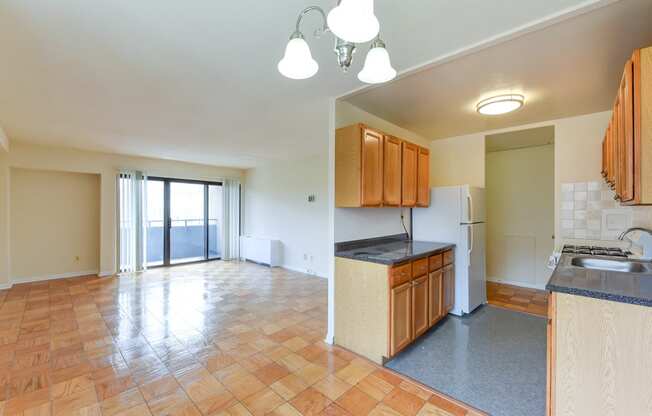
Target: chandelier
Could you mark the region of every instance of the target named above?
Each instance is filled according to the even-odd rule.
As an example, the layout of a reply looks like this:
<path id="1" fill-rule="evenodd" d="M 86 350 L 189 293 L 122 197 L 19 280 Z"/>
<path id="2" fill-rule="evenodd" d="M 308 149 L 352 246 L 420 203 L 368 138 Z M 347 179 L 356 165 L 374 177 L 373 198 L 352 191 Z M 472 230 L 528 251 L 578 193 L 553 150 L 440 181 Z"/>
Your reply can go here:
<path id="1" fill-rule="evenodd" d="M 363 68 L 358 74 L 358 79 L 363 82 L 371 84 L 383 83 L 395 79 L 397 72 L 391 65 L 390 58 L 384 42 L 380 39 L 379 30 L 379 23 L 374 13 L 374 0 L 339 0 L 336 7 L 327 14 L 319 6 L 310 6 L 301 11 L 296 22 L 296 27 L 287 44 L 284 56 L 278 64 L 278 71 L 287 78 L 296 79 L 306 79 L 315 75 L 319 69 L 319 65 L 313 58 L 309 47 L 301 30 L 302 19 L 310 12 L 317 12 L 322 18 L 323 26 L 315 31 L 315 38 L 328 31 L 335 36 L 334 49 L 338 64 L 343 72 L 347 72 L 352 62 L 358 44 L 372 41 L 366 57 Z"/>

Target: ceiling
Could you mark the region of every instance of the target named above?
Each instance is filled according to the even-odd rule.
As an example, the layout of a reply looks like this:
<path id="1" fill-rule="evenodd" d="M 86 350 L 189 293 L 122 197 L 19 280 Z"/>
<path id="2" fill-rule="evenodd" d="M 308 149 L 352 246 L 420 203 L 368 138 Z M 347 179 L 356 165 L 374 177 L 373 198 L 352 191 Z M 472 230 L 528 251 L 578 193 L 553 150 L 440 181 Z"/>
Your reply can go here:
<path id="1" fill-rule="evenodd" d="M 351 72 L 342 75 L 334 62 L 331 37 L 308 38 L 314 57 L 320 64 L 320 73 L 308 81 L 287 81 L 275 70 L 300 9 L 315 3 L 328 10 L 334 6 L 335 0 L 286 0 L 281 2 L 193 0 L 116 0 L 97 2 L 82 0 L 3 0 L 0 4 L 0 123 L 12 140 L 247 168 L 272 160 L 283 160 L 323 152 L 328 141 L 329 100 L 363 86 L 356 78 L 367 46 L 361 46 Z M 475 0 L 376 0 L 376 12 L 396 69 L 405 71 L 476 44 L 553 19 L 601 6 L 612 0 L 506 0 L 498 2 L 479 2 Z M 449 74 L 441 80 L 426 80 L 431 97 L 417 95 L 413 84 L 400 94 L 400 102 L 422 103 L 412 116 L 375 100 L 372 95 L 359 95 L 352 101 L 434 136 L 449 133 L 450 126 L 435 133 L 432 110 L 441 108 L 437 101 L 451 96 L 451 90 L 441 90 L 441 83 L 459 81 Z M 529 78 L 506 78 L 517 70 L 533 71 L 522 61 L 508 74 L 493 57 L 485 69 L 498 70 L 484 86 L 474 82 L 463 91 L 466 100 L 484 91 L 486 86 L 509 85 Z M 615 71 L 610 67 L 587 71 L 574 71 L 573 79 L 590 78 L 593 86 Z M 525 61 L 551 59 L 549 50 L 560 45 L 551 41 L 545 57 L 535 51 L 518 50 L 520 56 L 535 54 Z M 320 24 L 316 17 L 309 17 L 304 23 L 306 36 Z M 641 16 L 633 16 L 637 23 L 626 28 L 648 33 L 650 28 L 640 27 Z M 378 89 L 369 92 L 387 101 L 390 90 Z M 606 59 L 615 53 L 611 40 L 608 49 L 598 54 Z M 460 72 L 477 78 L 479 72 L 460 67 Z M 407 78 L 387 87 L 393 90 L 411 79 Z M 605 43 L 607 35 L 601 34 L 597 40 Z M 526 86 L 541 88 L 539 83 Z"/>
<path id="2" fill-rule="evenodd" d="M 623 0 L 557 23 L 467 55 L 438 64 L 379 87 L 362 91 L 346 97 L 347 101 L 367 111 L 419 134 L 431 140 L 608 110 L 612 105 L 625 62 L 635 48 L 652 45 L 652 0 Z M 482 116 L 476 112 L 475 106 L 479 100 L 501 93 L 523 93 L 526 97 L 525 106 L 516 112 L 500 116 Z"/>
<path id="3" fill-rule="evenodd" d="M 501 151 L 517 149 L 545 145 L 554 143 L 554 126 L 545 126 L 541 127 L 507 132 L 488 135 L 485 138 L 485 148 L 487 153 Z"/>

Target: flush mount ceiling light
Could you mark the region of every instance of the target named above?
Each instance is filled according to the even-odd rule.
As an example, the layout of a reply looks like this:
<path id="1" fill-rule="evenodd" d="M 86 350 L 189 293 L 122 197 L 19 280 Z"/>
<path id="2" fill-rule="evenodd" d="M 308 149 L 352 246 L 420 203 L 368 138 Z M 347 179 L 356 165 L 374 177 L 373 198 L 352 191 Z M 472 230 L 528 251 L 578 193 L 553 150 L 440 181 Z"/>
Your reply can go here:
<path id="1" fill-rule="evenodd" d="M 331 32 L 335 38 L 333 50 L 337 58 L 337 62 L 343 72 L 347 72 L 351 65 L 358 44 L 373 40 L 365 61 L 364 67 L 357 77 L 362 81 L 368 83 L 381 83 L 389 81 L 396 77 L 396 70 L 392 68 L 389 56 L 384 43 L 379 36 L 379 23 L 374 13 L 373 0 L 339 0 L 337 6 L 327 15 L 319 6 L 310 6 L 301 11 L 296 22 L 295 30 L 292 34 L 286 48 L 284 57 L 278 64 L 278 71 L 286 77 L 293 79 L 306 79 L 315 75 L 319 67 L 318 63 L 313 59 L 308 45 L 300 29 L 303 18 L 310 12 L 317 12 L 322 18 L 323 26 L 315 31 L 315 37 L 319 37 L 324 33 Z"/>
<path id="2" fill-rule="evenodd" d="M 484 115 L 500 115 L 515 111 L 523 106 L 525 97 L 520 94 L 506 94 L 504 95 L 499 95 L 482 100 L 476 106 L 477 112 Z"/>

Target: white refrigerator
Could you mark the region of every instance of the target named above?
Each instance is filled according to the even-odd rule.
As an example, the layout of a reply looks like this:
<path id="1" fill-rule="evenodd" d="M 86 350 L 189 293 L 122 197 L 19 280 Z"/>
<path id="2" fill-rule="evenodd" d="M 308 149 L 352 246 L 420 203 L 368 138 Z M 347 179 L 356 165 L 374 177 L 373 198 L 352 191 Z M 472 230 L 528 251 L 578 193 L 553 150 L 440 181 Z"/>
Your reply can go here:
<path id="1" fill-rule="evenodd" d="M 464 185 L 463 186 L 437 187 L 431 189 L 431 200 L 429 208 L 418 208 L 413 210 L 413 240 L 455 243 L 455 303 L 451 314 L 460 315 L 469 313 L 486 302 L 485 229 L 485 189 Z"/>

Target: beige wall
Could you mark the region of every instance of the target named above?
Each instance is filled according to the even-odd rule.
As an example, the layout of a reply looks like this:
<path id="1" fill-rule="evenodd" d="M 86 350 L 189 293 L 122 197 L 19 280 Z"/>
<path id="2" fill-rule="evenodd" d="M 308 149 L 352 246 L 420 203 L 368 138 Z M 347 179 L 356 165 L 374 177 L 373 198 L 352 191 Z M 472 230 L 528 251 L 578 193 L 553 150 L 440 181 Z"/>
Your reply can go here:
<path id="1" fill-rule="evenodd" d="M 243 197 L 244 219 L 244 234 L 281 240 L 283 247 L 283 267 L 325 277 L 328 273 L 328 254 L 331 250 L 328 241 L 328 156 L 325 150 L 323 154 L 299 160 L 279 162 L 261 166 L 246 171 Z M 308 195 L 315 195 L 315 202 L 308 202 Z"/>
<path id="2" fill-rule="evenodd" d="M 478 187 L 485 187 L 485 134 L 481 133 L 438 140 L 433 141 L 430 146 L 431 152 L 431 181 L 431 186 L 447 186 L 467 184 Z"/>
<path id="3" fill-rule="evenodd" d="M 487 253 L 487 279 L 507 283 L 543 289 L 550 276 L 550 270 L 545 266 L 554 246 L 552 236 L 554 232 L 554 144 L 539 146 L 487 153 L 486 158 Z"/>
<path id="4" fill-rule="evenodd" d="M 96 174 L 71 173 L 12 168 L 10 174 L 11 181 L 10 210 L 10 236 L 11 258 L 10 275 L 14 283 L 57 276 L 99 273 L 100 229 L 100 176 Z"/>
<path id="5" fill-rule="evenodd" d="M 101 200 L 100 213 L 100 273 L 105 274 L 114 273 L 116 268 L 116 174 L 121 169 L 137 169 L 146 171 L 150 175 L 185 179 L 216 180 L 227 178 L 242 178 L 244 172 L 239 169 L 227 168 L 157 159 L 121 155 L 86 151 L 66 148 L 42 146 L 21 142 L 12 141 L 10 151 L 7 155 L 7 166 L 15 168 L 33 169 L 96 174 L 100 175 L 101 188 L 100 195 Z M 9 262 L 11 255 L 0 258 L 0 264 Z M 9 283 L 8 275 L 4 274 L 4 281 L 0 281 L 0 285 Z M 6 192 L 0 195 L 0 201 L 8 197 Z M 7 238 L 7 233 L 12 234 L 9 229 L 0 239 Z"/>
<path id="6" fill-rule="evenodd" d="M 9 246 L 9 205 L 10 201 L 9 194 L 9 179 L 8 154 L 0 147 L 0 289 L 6 287 L 9 281 L 9 269 L 10 265 Z"/>
<path id="7" fill-rule="evenodd" d="M 559 237 L 559 195 L 561 183 L 594 180 L 601 180 L 601 143 L 611 112 L 607 111 L 574 117 L 547 121 L 497 130 L 488 131 L 470 135 L 433 141 L 431 145 L 431 182 L 436 186 L 470 184 L 483 187 L 485 183 L 485 169 L 484 165 L 485 145 L 485 135 L 553 125 L 555 130 L 555 236 Z"/>

